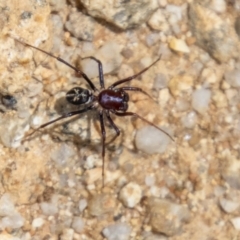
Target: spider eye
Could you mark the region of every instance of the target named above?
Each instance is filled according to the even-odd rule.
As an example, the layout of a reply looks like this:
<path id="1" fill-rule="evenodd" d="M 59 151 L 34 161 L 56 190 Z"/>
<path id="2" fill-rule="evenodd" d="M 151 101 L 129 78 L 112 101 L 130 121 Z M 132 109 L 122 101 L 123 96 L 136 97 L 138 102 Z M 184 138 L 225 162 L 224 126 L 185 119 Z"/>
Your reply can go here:
<path id="1" fill-rule="evenodd" d="M 66 97 L 67 101 L 71 103 L 71 104 L 78 105 L 84 104 L 91 100 L 91 94 L 89 90 L 78 87 L 76 87 L 67 92 Z"/>

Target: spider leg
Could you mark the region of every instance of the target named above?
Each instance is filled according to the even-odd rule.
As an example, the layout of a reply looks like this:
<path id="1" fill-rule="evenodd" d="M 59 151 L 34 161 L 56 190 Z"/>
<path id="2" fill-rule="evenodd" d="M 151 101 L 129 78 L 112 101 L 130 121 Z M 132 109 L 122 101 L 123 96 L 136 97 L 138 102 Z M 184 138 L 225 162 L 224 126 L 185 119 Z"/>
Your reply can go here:
<path id="1" fill-rule="evenodd" d="M 141 74 L 145 72 L 151 67 L 158 62 L 161 58 L 161 56 L 149 66 L 145 68 L 138 73 L 134 75 L 118 81 L 112 84 L 109 88 L 110 89 L 112 89 L 118 85 L 132 80 L 136 78 L 141 75 Z"/>
<path id="2" fill-rule="evenodd" d="M 40 51 L 44 53 L 49 56 L 53 57 L 54 58 L 60 62 L 61 62 L 71 68 L 83 77 L 87 82 L 93 91 L 96 91 L 97 89 L 93 83 L 88 77 L 85 73 L 73 66 L 61 58 L 56 56 L 51 53 L 47 52 L 46 51 L 39 48 L 31 45 L 27 43 L 26 43 L 14 38 L 16 41 L 24 45 Z"/>
<path id="3" fill-rule="evenodd" d="M 133 116 L 138 118 L 145 122 L 154 127 L 160 131 L 161 131 L 167 135 L 172 141 L 174 141 L 173 137 L 168 133 L 151 122 L 137 114 L 137 113 L 130 112 L 126 112 L 120 113 L 122 112 L 110 111 L 114 114 L 121 117 L 126 116 Z"/>
<path id="4" fill-rule="evenodd" d="M 104 84 L 104 80 L 103 69 L 101 61 L 92 56 L 88 56 L 90 57 L 81 58 L 83 59 L 87 59 L 89 58 L 97 62 L 98 63 L 99 77 L 100 85 L 103 90 L 105 88 Z"/>
<path id="5" fill-rule="evenodd" d="M 136 87 L 122 87 L 120 88 L 116 88 L 118 89 L 126 91 L 138 91 L 144 94 L 153 100 L 154 100 L 151 95 L 150 95 L 146 92 L 140 88 Z"/>
<path id="6" fill-rule="evenodd" d="M 115 141 L 116 138 L 120 135 L 120 131 L 119 129 L 113 121 L 109 113 L 109 110 L 106 110 L 104 111 L 107 117 L 107 119 L 109 123 L 111 126 L 112 127 L 113 127 L 116 133 L 116 134 L 107 144 L 111 143 L 111 142 Z"/>
<path id="7" fill-rule="evenodd" d="M 31 136 L 33 134 L 37 131 L 41 129 L 58 121 L 62 119 L 72 117 L 72 116 L 80 114 L 88 111 L 94 108 L 94 105 L 90 105 L 90 106 L 84 109 L 79 110 L 66 113 L 59 117 L 40 126 L 32 132 L 25 137 L 27 137 Z"/>
<path id="8" fill-rule="evenodd" d="M 105 147 L 106 133 L 104 124 L 103 111 L 104 110 L 99 110 L 99 117 L 101 129 L 102 137 L 102 158 L 103 162 L 102 169 L 102 185 L 104 188 L 104 183 L 105 171 L 104 173 L 105 165 Z"/>
<path id="9" fill-rule="evenodd" d="M 120 130 L 119 129 L 113 121 L 109 113 L 109 110 L 106 110 L 105 113 L 110 124 L 114 129 L 116 133 L 117 138 L 120 134 Z"/>

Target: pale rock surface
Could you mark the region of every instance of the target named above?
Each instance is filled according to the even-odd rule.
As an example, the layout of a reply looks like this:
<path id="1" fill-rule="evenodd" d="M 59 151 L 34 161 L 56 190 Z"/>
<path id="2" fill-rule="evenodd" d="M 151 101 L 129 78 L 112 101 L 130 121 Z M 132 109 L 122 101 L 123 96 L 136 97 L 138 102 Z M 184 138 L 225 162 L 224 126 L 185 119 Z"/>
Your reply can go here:
<path id="1" fill-rule="evenodd" d="M 104 20 L 113 24 L 122 29 L 132 28 L 138 26 L 148 20 L 148 19 L 157 7 L 157 0 L 150 1 L 146 0 L 137 1 L 123 2 L 118 2 L 107 0 L 109 1 L 94 1 L 82 0 L 81 2 L 87 10 L 88 14 L 94 17 L 104 19 Z"/>
<path id="2" fill-rule="evenodd" d="M 225 20 L 220 18 L 216 13 L 206 7 L 203 7 L 200 3 L 192 2 L 190 6 L 189 12 L 190 24 L 193 34 L 196 38 L 197 44 L 208 52 L 215 59 L 220 62 L 226 62 L 233 57 L 237 57 L 239 51 L 237 34 L 235 33 L 233 28 Z"/>
<path id="3" fill-rule="evenodd" d="M 148 201 L 148 205 L 150 218 L 150 222 L 149 223 L 154 231 L 159 233 L 163 233 L 167 235 L 167 236 L 171 236 L 177 234 L 183 226 L 184 222 L 189 221 L 190 217 L 190 213 L 186 206 L 184 206 L 177 204 L 171 202 L 167 200 L 155 198 L 150 198 Z"/>

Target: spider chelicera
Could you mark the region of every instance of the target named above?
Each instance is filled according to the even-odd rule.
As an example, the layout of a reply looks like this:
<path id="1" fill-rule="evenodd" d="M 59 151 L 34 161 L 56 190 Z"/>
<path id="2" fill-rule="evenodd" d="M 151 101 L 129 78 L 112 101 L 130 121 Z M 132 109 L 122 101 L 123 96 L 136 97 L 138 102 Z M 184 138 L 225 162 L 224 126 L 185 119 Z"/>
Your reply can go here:
<path id="1" fill-rule="evenodd" d="M 118 86 L 124 83 L 129 82 L 139 76 L 146 71 L 156 63 L 160 60 L 161 56 L 149 66 L 145 68 L 136 74 L 132 76 L 117 81 L 111 85 L 106 89 L 105 88 L 103 70 L 101 61 L 100 61 L 94 57 L 88 57 L 97 62 L 98 66 L 99 75 L 99 79 L 101 90 L 97 89 L 96 87 L 86 74 L 73 66 L 61 58 L 57 57 L 52 54 L 41 49 L 16 39 L 15 40 L 26 46 L 33 48 L 46 54 L 52 57 L 73 69 L 76 73 L 84 78 L 88 84 L 90 86 L 91 90 L 79 87 L 75 87 L 70 90 L 66 93 L 66 98 L 69 103 L 76 105 L 85 105 L 86 107 L 82 109 L 65 113 L 61 116 L 40 126 L 31 133 L 30 135 L 39 130 L 62 119 L 71 117 L 92 110 L 98 111 L 99 119 L 101 128 L 102 140 L 102 158 L 103 162 L 102 167 L 102 184 L 104 187 L 104 175 L 105 163 L 104 159 L 105 155 L 105 146 L 106 134 L 104 122 L 104 115 L 105 115 L 110 125 L 116 132 L 116 137 L 120 135 L 120 131 L 111 118 L 111 114 L 121 117 L 128 116 L 132 116 L 136 117 L 140 119 L 159 130 L 165 133 L 168 137 L 174 141 L 171 135 L 151 122 L 136 113 L 127 111 L 128 107 L 129 96 L 126 91 L 136 91 L 141 92 L 146 95 L 150 97 L 145 91 L 140 88 L 136 87 L 127 86 L 119 87 Z"/>

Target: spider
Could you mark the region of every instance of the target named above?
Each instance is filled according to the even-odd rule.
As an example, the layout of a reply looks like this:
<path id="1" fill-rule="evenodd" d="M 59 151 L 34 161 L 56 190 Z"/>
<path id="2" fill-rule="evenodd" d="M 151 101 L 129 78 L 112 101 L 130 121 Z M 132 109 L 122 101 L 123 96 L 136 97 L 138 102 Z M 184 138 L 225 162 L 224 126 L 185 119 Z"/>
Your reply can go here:
<path id="1" fill-rule="evenodd" d="M 78 75 L 83 77 L 88 84 L 91 90 L 80 87 L 75 87 L 70 90 L 66 93 L 66 100 L 70 103 L 74 105 L 82 105 L 86 106 L 82 109 L 65 113 L 59 117 L 53 120 L 41 125 L 31 133 L 28 136 L 41 129 L 60 120 L 84 113 L 88 111 L 95 110 L 98 112 L 101 130 L 102 140 L 102 185 L 104 188 L 105 166 L 105 146 L 106 134 L 104 120 L 104 115 L 106 116 L 107 120 L 116 133 L 116 137 L 120 136 L 120 131 L 112 119 L 111 114 L 121 117 L 128 116 L 132 116 L 138 118 L 166 134 L 170 139 L 174 141 L 171 135 L 151 122 L 136 113 L 128 111 L 128 107 L 129 95 L 126 91 L 137 91 L 143 93 L 151 98 L 151 96 L 143 90 L 141 88 L 129 86 L 118 86 L 124 83 L 129 82 L 142 74 L 155 64 L 161 59 L 161 56 L 150 65 L 134 75 L 117 81 L 111 85 L 107 88 L 105 88 L 103 69 L 101 61 L 92 56 L 87 57 L 97 62 L 99 74 L 100 90 L 97 88 L 85 73 L 73 66 L 61 58 L 54 55 L 46 51 L 16 39 L 15 40 L 28 47 L 35 49 L 44 53 L 47 55 L 52 57 L 66 65 L 74 70 Z"/>

